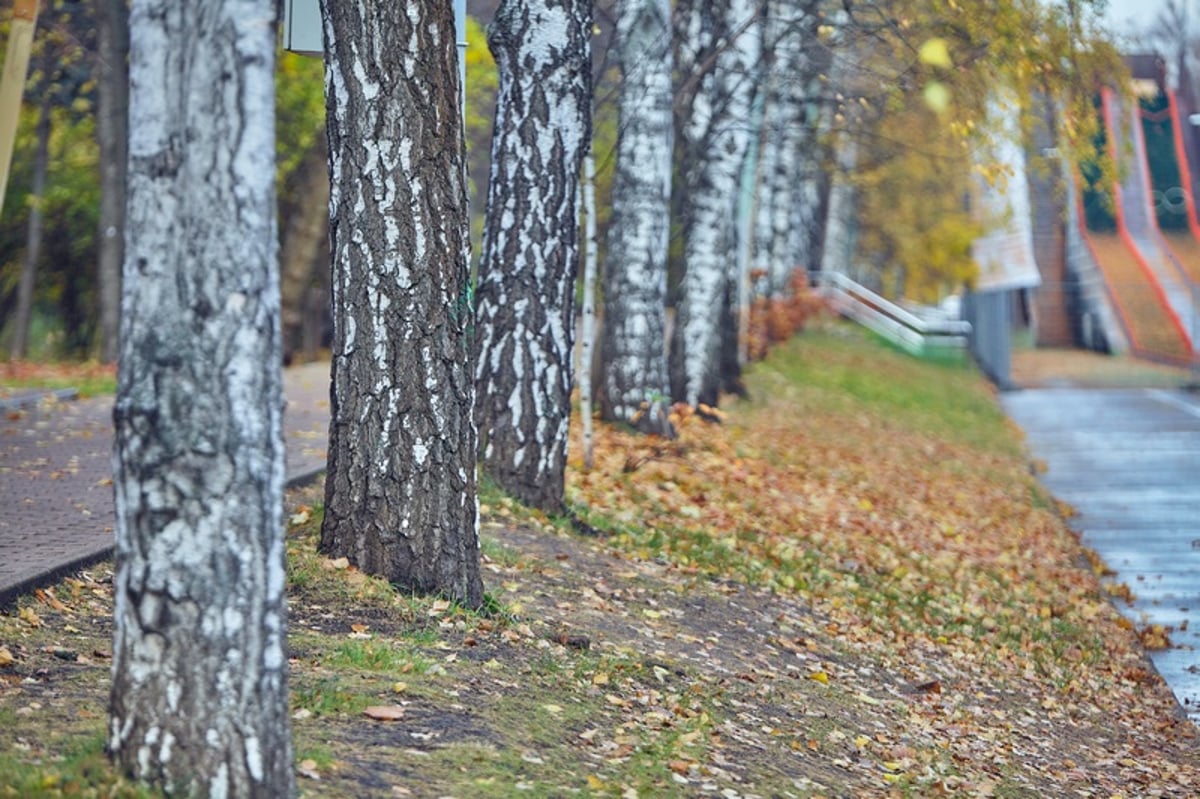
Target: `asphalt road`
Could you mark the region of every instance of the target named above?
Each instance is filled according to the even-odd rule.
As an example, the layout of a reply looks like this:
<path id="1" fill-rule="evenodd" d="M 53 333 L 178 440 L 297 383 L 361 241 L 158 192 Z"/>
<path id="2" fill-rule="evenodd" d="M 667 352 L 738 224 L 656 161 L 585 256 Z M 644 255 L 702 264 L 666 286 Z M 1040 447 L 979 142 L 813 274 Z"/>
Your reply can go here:
<path id="1" fill-rule="evenodd" d="M 1200 720 L 1200 395 L 1175 390 L 1044 388 L 1006 393 L 1001 400 L 1009 416 L 1025 430 L 1032 456 L 1046 463 L 1043 483 L 1057 497 L 1073 506 L 1078 514 L 1070 522 L 1082 535 L 1084 544 L 1096 551 L 1136 596 L 1131 606 L 1119 601 L 1122 612 L 1137 625 L 1158 624 L 1171 628 L 1172 648 L 1149 653 L 1193 722 Z"/>

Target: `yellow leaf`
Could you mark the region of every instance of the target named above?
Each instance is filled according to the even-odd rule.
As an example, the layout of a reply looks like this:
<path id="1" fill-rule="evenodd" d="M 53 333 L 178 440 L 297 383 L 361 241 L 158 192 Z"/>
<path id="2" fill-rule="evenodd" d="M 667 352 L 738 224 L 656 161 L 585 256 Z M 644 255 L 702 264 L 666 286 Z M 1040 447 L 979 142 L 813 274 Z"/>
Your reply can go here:
<path id="1" fill-rule="evenodd" d="M 937 113 L 941 114 L 947 110 L 950 104 L 950 90 L 942 83 L 934 81 L 926 85 L 923 93 L 924 99 L 929 108 Z"/>
<path id="2" fill-rule="evenodd" d="M 589 774 L 587 777 L 587 784 L 589 789 L 594 790 L 601 790 L 605 788 L 605 782 L 594 775 Z"/>
<path id="3" fill-rule="evenodd" d="M 30 607 L 24 607 L 20 609 L 18 616 L 21 620 L 25 622 L 30 626 L 36 628 L 41 626 L 41 619 Z"/>
<path id="4" fill-rule="evenodd" d="M 953 66 L 946 40 L 935 37 L 924 42 L 918 52 L 918 57 L 921 63 L 934 67 L 947 69 Z"/>
<path id="5" fill-rule="evenodd" d="M 12 664 L 16 660 L 7 647 L 0 647 L 0 667 L 6 667 Z"/>
<path id="6" fill-rule="evenodd" d="M 818 671 L 809 675 L 809 679 L 816 681 L 822 684 L 829 684 L 829 675 L 824 671 Z"/>

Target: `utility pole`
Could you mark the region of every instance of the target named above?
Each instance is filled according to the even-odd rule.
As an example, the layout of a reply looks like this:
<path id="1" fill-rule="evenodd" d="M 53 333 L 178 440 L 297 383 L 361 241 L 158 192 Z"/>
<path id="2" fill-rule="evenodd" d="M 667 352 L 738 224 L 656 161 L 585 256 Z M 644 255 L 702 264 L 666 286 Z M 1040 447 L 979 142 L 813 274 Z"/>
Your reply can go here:
<path id="1" fill-rule="evenodd" d="M 9 40 L 0 81 L 0 211 L 2 211 L 12 155 L 19 119 L 19 112 L 37 18 L 40 0 L 15 0 Z"/>

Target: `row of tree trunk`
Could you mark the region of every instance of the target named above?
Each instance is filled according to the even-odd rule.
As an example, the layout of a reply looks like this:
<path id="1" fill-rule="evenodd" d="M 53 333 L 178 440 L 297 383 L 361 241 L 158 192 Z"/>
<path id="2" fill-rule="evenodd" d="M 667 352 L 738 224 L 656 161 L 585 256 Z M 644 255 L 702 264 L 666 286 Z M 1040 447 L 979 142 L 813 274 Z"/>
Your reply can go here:
<path id="1" fill-rule="evenodd" d="M 464 136 L 452 6 L 444 0 L 395 5 L 321 2 L 325 41 L 332 310 L 331 420 L 320 548 L 410 590 L 440 594 L 481 607 L 476 465 L 524 503 L 562 512 L 573 359 L 581 174 L 591 138 L 591 4 L 582 0 L 502 0 L 488 33 L 501 76 L 477 290 L 470 283 Z M 131 11 L 129 181 L 122 297 L 119 390 L 115 409 L 117 537 L 116 624 L 109 747 L 122 767 L 139 778 L 212 796 L 288 796 L 293 789 L 287 712 L 282 523 L 281 340 L 297 320 L 282 318 L 281 290 L 296 296 L 303 288 L 278 278 L 273 163 L 274 4 L 269 0 L 134 0 Z M 617 36 L 622 83 L 617 173 L 604 283 L 607 308 L 601 402 L 603 416 L 666 435 L 668 398 L 712 405 L 737 369 L 735 314 L 742 277 L 731 265 L 747 234 L 733 220 L 758 128 L 752 125 L 762 49 L 801 67 L 806 7 L 778 1 L 774 41 L 764 41 L 764 7 L 750 0 L 679 3 L 674 20 L 667 0 L 621 0 Z M 784 179 L 809 142 L 804 111 L 792 107 L 765 138 L 770 218 L 757 246 L 786 262 L 787 219 L 809 196 Z M 668 251 L 673 223 L 682 230 L 683 264 L 670 362 L 665 347 Z M 800 104 L 804 86 L 768 84 L 768 97 Z M 675 152 L 684 154 L 678 183 L 671 179 Z M 671 75 L 688 75 L 682 93 Z"/>

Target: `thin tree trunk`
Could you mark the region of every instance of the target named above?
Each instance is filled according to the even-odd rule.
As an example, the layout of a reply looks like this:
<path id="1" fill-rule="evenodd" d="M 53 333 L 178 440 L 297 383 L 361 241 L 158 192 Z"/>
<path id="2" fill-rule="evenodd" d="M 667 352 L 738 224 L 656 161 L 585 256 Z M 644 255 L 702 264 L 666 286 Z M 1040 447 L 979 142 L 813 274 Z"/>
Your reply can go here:
<path id="1" fill-rule="evenodd" d="M 410 590 L 442 594 L 475 608 L 481 605 L 473 401 L 469 337 L 471 306 L 465 152 L 453 10 L 448 0 L 398 4 L 353 4 L 323 0 L 331 188 L 330 212 L 334 327 L 330 429 L 325 514 L 319 547 L 327 554 L 347 557 L 358 567 Z"/>
<path id="2" fill-rule="evenodd" d="M 583 210 L 586 221 L 584 245 L 585 249 L 582 306 L 582 323 L 579 376 L 580 396 L 580 408 L 583 442 L 583 462 L 586 469 L 594 469 L 594 447 L 592 414 L 593 400 L 591 369 L 595 340 L 595 288 L 598 256 L 596 230 L 595 165 L 594 155 L 590 151 L 585 158 L 583 193 Z"/>
<path id="3" fill-rule="evenodd" d="M 117 358 L 121 288 L 121 267 L 124 255 L 124 233 L 126 194 L 129 77 L 127 60 L 129 47 L 128 12 L 125 0 L 98 0 L 96 11 L 98 55 L 96 134 L 99 148 L 101 192 L 99 219 L 97 282 L 100 310 L 100 360 L 110 364 Z"/>
<path id="4" fill-rule="evenodd" d="M 283 222 L 280 259 L 284 361 L 290 364 L 298 351 L 305 351 L 302 334 L 307 314 L 307 297 L 313 287 L 314 268 L 327 269 L 329 264 L 328 246 L 330 182 L 328 168 L 328 147 L 326 133 L 321 130 L 293 175 L 294 185 L 289 193 L 295 200 L 281 214 Z"/>
<path id="5" fill-rule="evenodd" d="M 27 228 L 26 245 L 18 288 L 11 353 L 12 360 L 25 359 L 28 355 L 36 273 L 41 250 L 43 229 L 43 207 L 49 160 L 49 142 L 51 131 L 51 87 L 49 81 L 44 79 L 42 98 L 39 107 L 35 136 L 36 140 L 30 196 L 30 210 Z"/>
<path id="6" fill-rule="evenodd" d="M 599 393 L 602 419 L 632 424 L 644 432 L 672 435 L 668 414 L 667 369 L 665 346 L 667 275 L 674 135 L 672 109 L 670 3 L 666 0 L 623 0 L 617 11 L 617 31 L 614 45 L 622 72 L 620 87 L 617 156 L 604 276 L 605 313 L 602 340 L 603 375 Z"/>
<path id="7" fill-rule="evenodd" d="M 115 407 L 114 481 L 117 529 L 113 679 L 108 748 L 122 770 L 165 789 L 214 797 L 289 797 L 294 791 L 288 707 L 282 498 L 284 475 L 274 174 L 274 8 L 271 0 L 135 0 L 131 10 L 130 156 L 127 252 L 124 266 L 118 391 Z"/>
<path id="8" fill-rule="evenodd" d="M 478 286 L 476 384 L 479 395 L 476 416 L 479 429 L 482 465 L 499 486 L 525 503 L 551 512 L 562 511 L 573 363 L 575 277 L 579 259 L 578 190 L 582 160 L 590 139 L 591 78 L 590 74 L 591 4 L 585 0 L 503 0 L 488 31 L 488 41 L 499 71 L 499 88 Z"/>

